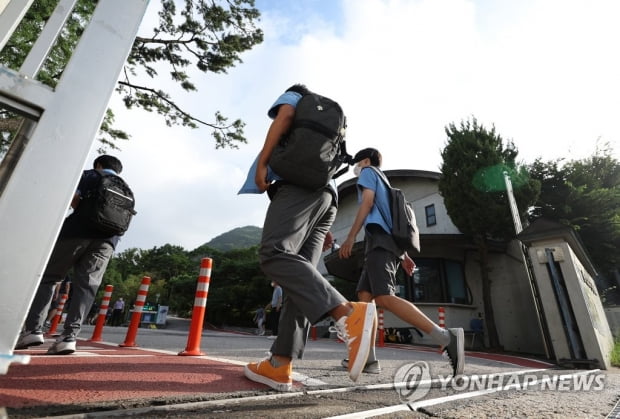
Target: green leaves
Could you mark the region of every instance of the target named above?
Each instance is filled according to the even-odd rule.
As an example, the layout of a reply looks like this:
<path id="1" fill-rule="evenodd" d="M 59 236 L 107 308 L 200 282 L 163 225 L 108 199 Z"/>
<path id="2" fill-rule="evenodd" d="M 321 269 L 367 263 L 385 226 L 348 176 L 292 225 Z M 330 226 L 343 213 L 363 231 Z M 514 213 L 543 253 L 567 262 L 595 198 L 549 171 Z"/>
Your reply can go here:
<path id="1" fill-rule="evenodd" d="M 480 235 L 497 239 L 507 239 L 515 234 L 506 191 L 504 172 L 508 173 L 511 179 L 519 208 L 523 216 L 538 194 L 538 184 L 530 178 L 524 167 L 517 167 L 515 160 L 518 153 L 513 143 L 509 141 L 505 143 L 494 127 L 488 130 L 473 118 L 462 122 L 459 127 L 452 123 L 446 129 L 448 142 L 442 152 L 443 163 L 441 168 L 442 176 L 439 187 L 451 219 L 462 232 L 471 236 Z"/>
<path id="2" fill-rule="evenodd" d="M 247 142 L 244 136 L 244 123 L 238 119 L 229 122 L 228 118 L 216 112 L 211 122 L 193 110 L 181 108 L 174 96 L 177 88 L 184 92 L 197 92 L 197 86 L 192 80 L 197 69 L 200 73 L 226 73 L 227 69 L 242 62 L 240 55 L 263 41 L 263 31 L 256 26 L 261 14 L 254 6 L 254 0 L 160 0 L 159 20 L 150 37 L 137 37 L 125 64 L 117 90 L 127 108 L 138 108 L 161 115 L 168 126 L 179 125 L 191 128 L 206 127 L 211 129 L 216 148 L 238 148 L 238 144 Z M 52 87 L 56 85 L 96 6 L 92 0 L 78 0 L 76 7 L 37 77 L 42 82 Z M 0 53 L 0 62 L 9 68 L 19 69 L 34 42 L 57 5 L 59 0 L 37 0 L 31 7 L 4 49 Z M 0 157 L 8 147 L 20 119 L 14 114 L 0 110 Z M 129 138 L 129 134 L 112 127 L 112 118 L 108 118 L 100 133 L 101 151 L 107 148 L 117 148 L 117 140 Z M 170 91 L 159 88 L 171 79 L 174 84 Z"/>
<path id="3" fill-rule="evenodd" d="M 620 162 L 612 156 L 612 151 L 609 147 L 596 150 L 591 157 L 580 160 L 565 161 L 561 159 L 544 162 L 539 158 L 530 167 L 530 174 L 542 184 L 541 193 L 536 203 L 537 209 L 536 216 L 542 216 L 566 224 L 578 232 L 595 265 L 604 272 L 615 270 L 620 263 L 620 184 Z"/>

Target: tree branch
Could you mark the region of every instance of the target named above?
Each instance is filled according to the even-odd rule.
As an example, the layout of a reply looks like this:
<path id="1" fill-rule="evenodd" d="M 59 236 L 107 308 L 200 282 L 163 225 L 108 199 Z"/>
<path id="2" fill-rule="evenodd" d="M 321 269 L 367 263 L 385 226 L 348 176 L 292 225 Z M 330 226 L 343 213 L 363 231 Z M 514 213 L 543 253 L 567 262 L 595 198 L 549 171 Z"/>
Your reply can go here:
<path id="1" fill-rule="evenodd" d="M 172 101 L 164 96 L 158 91 L 154 89 L 144 86 L 139 86 L 128 82 L 120 81 L 118 83 L 131 89 L 146 91 L 154 95 L 169 105 L 181 114 L 185 116 L 189 119 L 206 126 L 219 130 L 224 130 L 233 127 L 234 123 L 224 127 L 201 120 L 184 111 L 177 105 Z"/>

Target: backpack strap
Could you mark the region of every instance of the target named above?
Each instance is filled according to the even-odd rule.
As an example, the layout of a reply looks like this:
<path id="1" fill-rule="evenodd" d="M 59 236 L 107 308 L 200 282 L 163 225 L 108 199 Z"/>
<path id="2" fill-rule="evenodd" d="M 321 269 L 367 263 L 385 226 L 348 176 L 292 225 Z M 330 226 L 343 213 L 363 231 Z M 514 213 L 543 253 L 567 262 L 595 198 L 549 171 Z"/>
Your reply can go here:
<path id="1" fill-rule="evenodd" d="M 335 179 L 347 172 L 349 170 L 349 166 L 353 164 L 353 156 L 347 153 L 346 148 L 346 142 L 343 138 L 340 145 L 339 158 L 341 164 L 345 164 L 345 167 L 336 172 L 332 177 L 332 179 Z M 346 129 L 346 116 L 344 126 Z"/>
<path id="2" fill-rule="evenodd" d="M 390 189 L 392 188 L 390 183 L 388 179 L 384 173 L 379 169 L 374 166 L 370 165 L 372 166 L 367 166 L 373 169 L 385 183 L 388 188 Z"/>
<path id="3" fill-rule="evenodd" d="M 379 169 L 374 166 L 370 165 L 372 166 L 366 166 L 369 167 L 377 173 L 379 177 L 383 180 L 386 185 L 388 189 L 388 192 L 392 189 L 389 181 L 383 172 Z M 387 225 L 387 219 L 392 219 L 392 217 L 386 217 L 386 214 L 382 211 L 380 206 L 377 206 L 377 207 Z M 388 195 L 388 199 L 390 198 Z"/>

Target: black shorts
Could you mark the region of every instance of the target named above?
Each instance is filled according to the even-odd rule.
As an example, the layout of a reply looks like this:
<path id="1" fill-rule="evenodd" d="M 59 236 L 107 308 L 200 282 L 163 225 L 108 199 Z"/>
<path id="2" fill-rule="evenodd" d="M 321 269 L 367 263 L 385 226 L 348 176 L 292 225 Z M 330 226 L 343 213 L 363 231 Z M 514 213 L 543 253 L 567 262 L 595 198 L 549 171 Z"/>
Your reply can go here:
<path id="1" fill-rule="evenodd" d="M 362 291 L 370 292 L 373 296 L 392 295 L 396 295 L 396 274 L 399 268 L 402 257 L 391 236 L 384 231 L 381 227 L 375 224 L 369 224 L 366 229 L 365 234 L 365 252 L 364 265 L 361 276 L 356 289 L 357 292 Z"/>

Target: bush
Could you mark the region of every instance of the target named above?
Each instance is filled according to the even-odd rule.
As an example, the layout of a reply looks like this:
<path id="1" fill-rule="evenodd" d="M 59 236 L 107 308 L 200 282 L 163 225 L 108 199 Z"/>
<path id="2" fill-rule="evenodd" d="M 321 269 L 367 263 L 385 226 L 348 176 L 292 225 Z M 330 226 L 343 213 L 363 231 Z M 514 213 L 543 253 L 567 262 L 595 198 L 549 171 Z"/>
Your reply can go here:
<path id="1" fill-rule="evenodd" d="M 620 367 L 620 338 L 616 340 L 614 348 L 612 351 L 611 358 L 611 362 L 612 366 L 616 367 Z"/>

